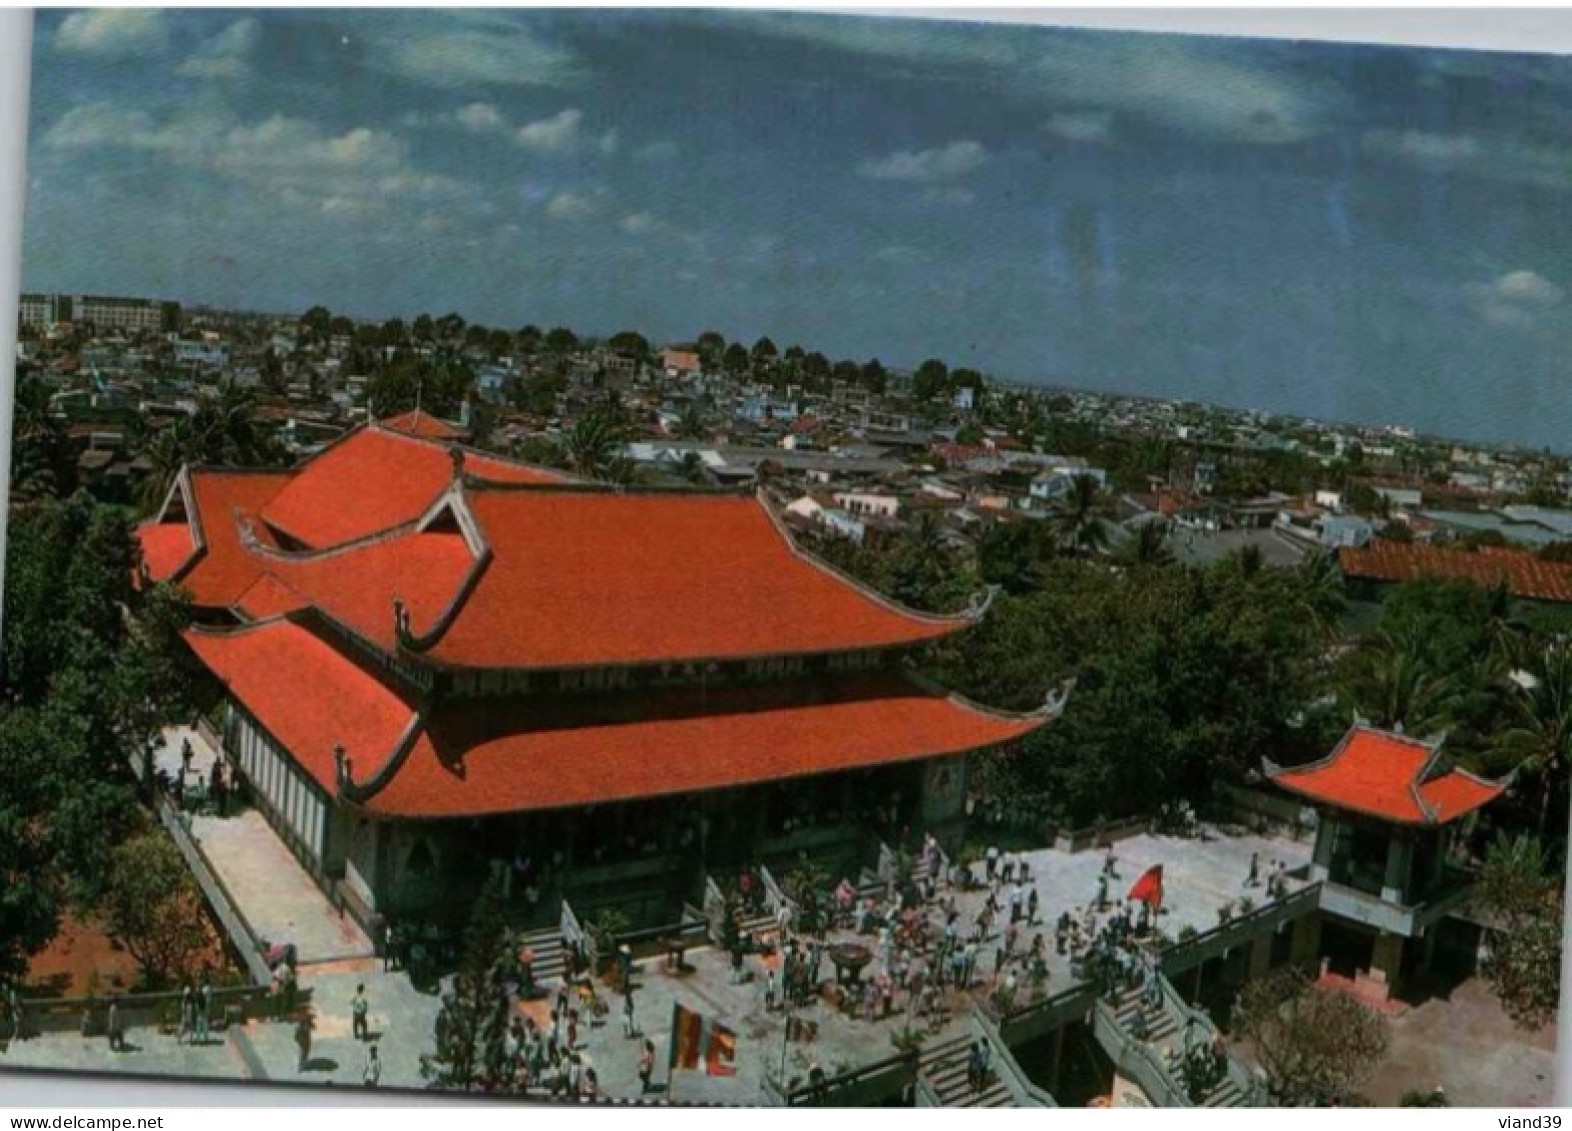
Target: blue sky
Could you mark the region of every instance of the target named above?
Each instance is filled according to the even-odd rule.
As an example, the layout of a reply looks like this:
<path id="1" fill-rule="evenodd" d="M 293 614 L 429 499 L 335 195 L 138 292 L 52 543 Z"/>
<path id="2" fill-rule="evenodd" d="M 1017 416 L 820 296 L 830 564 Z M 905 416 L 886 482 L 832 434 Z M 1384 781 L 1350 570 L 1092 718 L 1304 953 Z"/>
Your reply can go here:
<path id="1" fill-rule="evenodd" d="M 252 309 L 295 311 L 315 303 L 365 318 L 454 310 L 489 325 L 565 324 L 590 333 L 635 327 L 662 341 L 708 329 L 906 366 L 933 354 L 1007 377 L 1217 402 L 1572 450 L 1566 405 L 1572 350 L 1572 59 L 748 12 L 118 11 L 38 14 L 23 285 L 30 290 L 143 294 Z"/>

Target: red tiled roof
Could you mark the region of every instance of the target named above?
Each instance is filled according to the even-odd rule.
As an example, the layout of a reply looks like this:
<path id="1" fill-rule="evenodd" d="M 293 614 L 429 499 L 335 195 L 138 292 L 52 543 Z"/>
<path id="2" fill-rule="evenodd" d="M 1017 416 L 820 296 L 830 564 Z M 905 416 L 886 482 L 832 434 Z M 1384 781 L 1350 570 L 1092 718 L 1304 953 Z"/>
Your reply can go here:
<path id="1" fill-rule="evenodd" d="M 1497 798 L 1505 787 L 1456 770 L 1436 774 L 1438 745 L 1357 725 L 1328 757 L 1298 770 L 1271 770 L 1272 779 L 1283 788 L 1317 802 L 1403 824 L 1433 825 L 1447 823 Z"/>
<path id="2" fill-rule="evenodd" d="M 571 667 L 840 651 L 911 644 L 953 633 L 971 622 L 966 617 L 937 617 L 911 613 L 869 594 L 798 553 L 763 504 L 754 498 L 687 494 L 656 495 L 476 489 L 466 498 L 494 555 L 450 627 L 427 653 L 436 661 L 472 667 Z"/>
<path id="3" fill-rule="evenodd" d="M 1514 597 L 1555 602 L 1572 602 L 1572 566 L 1546 562 L 1530 552 L 1498 547 L 1486 547 L 1471 551 L 1393 542 L 1379 539 L 1362 548 L 1346 547 L 1340 550 L 1340 563 L 1346 576 L 1389 582 L 1404 582 L 1424 577 L 1471 581 L 1490 588 L 1504 581 Z"/>
<path id="4" fill-rule="evenodd" d="M 265 574 L 246 590 L 237 601 L 237 607 L 251 620 L 264 620 L 308 607 L 309 602 L 277 578 Z"/>
<path id="5" fill-rule="evenodd" d="M 184 522 L 147 523 L 138 530 L 144 562 L 150 577 L 155 581 L 164 581 L 175 575 L 188 561 L 196 549 L 189 525 Z"/>
<path id="6" fill-rule="evenodd" d="M 464 434 L 461 430 L 419 409 L 380 421 L 381 427 L 428 439 L 452 441 L 462 438 Z"/>
<path id="7" fill-rule="evenodd" d="M 395 748 L 414 716 L 413 708 L 372 675 L 304 627 L 283 619 L 222 633 L 188 630 L 184 637 L 205 665 L 331 796 L 337 791 L 333 747 L 341 742 L 360 767 L 379 766 Z"/>
<path id="8" fill-rule="evenodd" d="M 451 451 L 444 444 L 373 426 L 354 430 L 300 467 L 293 482 L 263 511 L 264 521 L 307 546 L 318 548 L 334 546 L 407 523 L 419 517 L 452 480 Z M 465 472 L 470 475 L 503 483 L 553 483 L 565 480 L 560 474 L 466 451 Z"/>
<path id="9" fill-rule="evenodd" d="M 190 472 L 196 516 L 200 524 L 203 544 L 200 553 L 175 562 L 169 548 L 179 544 L 179 536 L 168 532 L 182 529 L 193 540 L 189 522 L 147 523 L 136 531 L 153 581 L 174 580 L 189 592 L 195 605 L 210 608 L 229 608 L 258 579 L 262 571 L 255 558 L 240 543 L 239 518 L 254 516 L 288 481 L 291 473 L 229 472 L 197 469 Z"/>
<path id="10" fill-rule="evenodd" d="M 569 807 L 698 792 L 927 759 L 992 746 L 1020 738 L 1043 723 L 1043 718 L 997 716 L 921 690 L 897 676 L 863 676 L 828 682 L 644 694 L 488 707 L 472 703 L 459 704 L 435 716 L 389 784 L 365 803 L 370 812 L 398 817 L 451 817 Z"/>
<path id="11" fill-rule="evenodd" d="M 455 598 L 476 560 L 459 532 L 417 532 L 412 529 L 399 535 L 368 541 L 352 548 L 300 557 L 270 558 L 264 564 L 286 589 L 389 652 L 395 651 L 392 600 L 398 596 L 409 610 L 411 631 L 418 636 L 429 631 Z"/>

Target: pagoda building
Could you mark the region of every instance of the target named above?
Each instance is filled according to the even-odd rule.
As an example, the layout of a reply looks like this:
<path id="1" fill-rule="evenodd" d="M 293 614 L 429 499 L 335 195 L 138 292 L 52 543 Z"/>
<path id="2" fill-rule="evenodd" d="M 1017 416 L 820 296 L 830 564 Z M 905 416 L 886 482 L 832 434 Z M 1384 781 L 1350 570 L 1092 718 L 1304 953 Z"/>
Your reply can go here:
<path id="1" fill-rule="evenodd" d="M 667 922 L 684 900 L 699 902 L 704 877 L 760 863 L 791 864 L 804 852 L 826 868 L 854 870 L 884 839 L 924 830 L 954 839 L 964 819 L 966 756 L 1017 741 L 1058 713 L 1062 693 L 1031 714 L 995 712 L 924 684 L 907 668 L 914 652 L 974 625 L 986 612 L 985 596 L 960 616 L 934 616 L 900 607 L 797 548 L 765 502 L 748 494 L 617 491 L 449 444 L 418 430 L 373 423 L 356 429 L 290 472 L 183 469 L 158 515 L 139 529 L 146 580 L 181 585 L 196 611 L 185 640 L 226 691 L 223 744 L 257 804 L 319 883 L 369 926 L 384 918 L 461 911 L 491 871 L 500 872 L 518 913 L 554 921 L 558 895 L 585 912 L 616 905 L 638 922 Z"/>
<path id="2" fill-rule="evenodd" d="M 1266 775 L 1278 786 L 1316 806 L 1318 818 L 1310 879 L 1323 885 L 1319 905 L 1322 950 L 1332 965 L 1343 965 L 1365 994 L 1383 1000 L 1399 992 L 1406 977 L 1427 969 L 1434 958 L 1439 925 L 1466 899 L 1470 876 L 1453 862 L 1454 836 L 1464 819 L 1501 795 L 1506 787 L 1456 768 L 1444 752 L 1442 739 L 1421 739 L 1356 723 L 1326 758 L 1288 770 L 1266 762 Z"/>

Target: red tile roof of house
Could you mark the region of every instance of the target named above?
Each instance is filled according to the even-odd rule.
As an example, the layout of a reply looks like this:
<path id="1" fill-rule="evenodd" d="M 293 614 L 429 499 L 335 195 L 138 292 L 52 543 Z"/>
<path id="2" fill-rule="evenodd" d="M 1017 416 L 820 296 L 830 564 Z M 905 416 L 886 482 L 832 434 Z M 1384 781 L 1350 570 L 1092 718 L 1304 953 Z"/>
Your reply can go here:
<path id="1" fill-rule="evenodd" d="M 1345 576 L 1389 582 L 1404 582 L 1422 577 L 1472 581 L 1489 588 L 1504 581 L 1514 597 L 1555 602 L 1572 602 L 1572 566 L 1546 562 L 1530 552 L 1490 546 L 1473 551 L 1395 542 L 1379 539 L 1362 548 L 1341 548 L 1339 558 Z"/>
<path id="2" fill-rule="evenodd" d="M 442 441 L 455 441 L 460 439 L 466 434 L 458 428 L 421 410 L 417 409 L 379 422 L 381 427 L 427 439 Z"/>
<path id="3" fill-rule="evenodd" d="M 308 461 L 263 512 L 263 519 L 270 525 L 307 546 L 319 549 L 334 546 L 410 522 L 422 514 L 453 478 L 450 446 L 376 426 L 355 429 Z M 465 451 L 465 474 L 503 483 L 561 483 L 567 478 L 559 473 Z"/>
<path id="4" fill-rule="evenodd" d="M 953 633 L 973 622 L 972 616 L 933 616 L 905 610 L 847 580 L 796 549 L 764 504 L 755 498 L 681 493 L 637 495 L 603 492 L 483 489 L 468 489 L 466 500 L 492 550 L 491 559 L 444 634 L 427 653 L 438 662 L 475 667 L 568 667 L 833 652 L 913 644 Z"/>
<path id="5" fill-rule="evenodd" d="M 1446 769 L 1440 759 L 1440 745 L 1363 726 L 1354 726 L 1327 758 L 1290 770 L 1268 765 L 1268 774 L 1280 787 L 1316 802 L 1400 824 L 1437 825 L 1449 822 L 1499 797 L 1506 787 L 1455 769 Z"/>

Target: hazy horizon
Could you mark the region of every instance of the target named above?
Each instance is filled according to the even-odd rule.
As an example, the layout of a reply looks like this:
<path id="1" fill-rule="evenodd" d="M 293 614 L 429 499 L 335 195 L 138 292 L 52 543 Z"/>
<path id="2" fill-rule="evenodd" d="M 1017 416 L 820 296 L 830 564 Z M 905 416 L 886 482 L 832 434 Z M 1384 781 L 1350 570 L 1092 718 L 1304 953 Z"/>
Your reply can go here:
<path id="1" fill-rule="evenodd" d="M 27 291 L 142 294 L 231 309 L 298 311 L 319 303 L 359 318 L 455 311 L 487 325 L 560 324 L 602 333 L 633 327 L 657 340 L 689 339 L 705 328 L 909 368 L 931 355 L 1017 381 L 1415 429 L 1438 436 L 1568 450 L 1558 359 L 1572 344 L 1572 251 L 1565 238 L 1572 178 L 1572 60 L 1538 56 L 752 12 L 107 11 L 38 14 L 23 277 Z"/>

